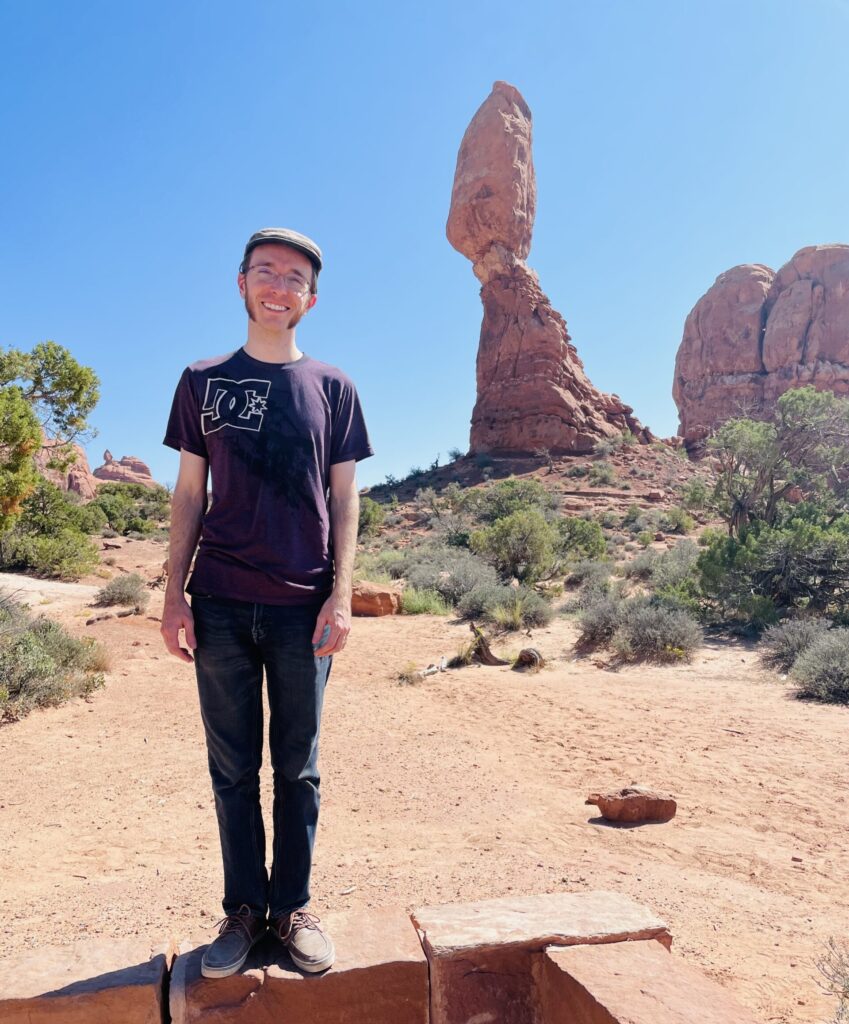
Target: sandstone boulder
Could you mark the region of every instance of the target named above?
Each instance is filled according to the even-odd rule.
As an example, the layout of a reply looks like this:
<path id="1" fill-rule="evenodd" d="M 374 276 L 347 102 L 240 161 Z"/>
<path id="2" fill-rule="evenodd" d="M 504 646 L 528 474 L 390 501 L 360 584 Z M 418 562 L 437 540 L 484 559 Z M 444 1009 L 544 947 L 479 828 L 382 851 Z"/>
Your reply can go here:
<path id="1" fill-rule="evenodd" d="M 71 446 L 75 457 L 74 461 L 63 470 L 47 468 L 54 450 L 57 446 L 57 442 L 45 439 L 43 447 L 35 454 L 35 461 L 39 473 L 64 491 L 76 493 L 85 501 L 91 500 L 96 495 L 97 481 L 91 471 L 85 451 L 77 444 Z"/>
<path id="2" fill-rule="evenodd" d="M 849 395 L 849 245 L 825 245 L 803 248 L 777 272 L 759 264 L 739 265 L 721 275 L 688 315 L 676 359 L 673 395 L 679 410 L 679 433 L 689 449 L 698 448 L 713 429 L 727 419 L 740 416 L 762 419 L 771 417 L 776 399 L 790 388 L 811 384 L 820 389 Z"/>
<path id="3" fill-rule="evenodd" d="M 108 450 L 104 454 L 104 464 L 96 469 L 93 474 L 97 480 L 112 482 L 137 483 L 147 487 L 154 488 L 160 486 L 153 480 L 150 468 L 140 459 L 134 456 L 125 456 L 116 461 Z"/>
<path id="4" fill-rule="evenodd" d="M 472 418 L 471 451 L 529 454 L 544 448 L 551 453 L 590 452 L 599 439 L 629 432 L 646 442 L 652 437 L 633 416 L 633 410 L 614 395 L 600 393 L 587 378 L 562 316 L 553 309 L 534 272 L 523 262 L 529 253 L 536 202 L 536 188 L 531 149 L 532 114 L 518 90 L 506 82 L 497 82 L 466 130 L 459 150 L 447 228 L 448 239 L 455 248 L 472 261 L 474 272 L 482 284 L 481 295 L 484 311 L 477 360 L 477 398 Z"/>
<path id="5" fill-rule="evenodd" d="M 676 800 L 671 795 L 661 793 L 639 786 L 629 786 L 616 791 L 603 794 L 590 794 L 585 804 L 598 806 L 601 815 L 607 820 L 635 823 L 640 822 L 666 822 L 675 816 L 677 809 Z"/>
<path id="6" fill-rule="evenodd" d="M 401 609 L 401 589 L 396 586 L 360 581 L 354 584 L 352 595 L 352 612 L 353 616 L 374 617 L 399 613 Z"/>

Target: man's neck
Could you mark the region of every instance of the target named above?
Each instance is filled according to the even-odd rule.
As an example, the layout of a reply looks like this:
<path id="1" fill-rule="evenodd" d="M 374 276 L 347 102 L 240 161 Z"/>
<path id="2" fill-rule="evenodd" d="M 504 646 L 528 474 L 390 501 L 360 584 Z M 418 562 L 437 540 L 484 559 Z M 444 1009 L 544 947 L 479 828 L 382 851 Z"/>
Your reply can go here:
<path id="1" fill-rule="evenodd" d="M 297 361 L 303 354 L 296 345 L 295 328 L 281 333 L 272 333 L 262 330 L 254 321 L 250 320 L 248 326 L 248 338 L 244 348 L 247 354 L 259 361 L 273 363 L 285 363 Z"/>

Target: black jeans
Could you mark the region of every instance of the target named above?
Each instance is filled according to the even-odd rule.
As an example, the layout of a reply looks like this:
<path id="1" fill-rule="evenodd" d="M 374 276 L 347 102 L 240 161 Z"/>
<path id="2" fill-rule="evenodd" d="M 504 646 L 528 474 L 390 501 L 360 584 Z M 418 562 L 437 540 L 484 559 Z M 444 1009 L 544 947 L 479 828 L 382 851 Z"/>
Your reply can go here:
<path id="1" fill-rule="evenodd" d="M 308 904 L 309 884 L 319 805 L 318 737 L 324 690 L 333 657 L 314 657 L 311 639 L 320 606 L 275 606 L 197 595 L 192 600 L 197 642 L 195 665 L 222 850 L 224 873 L 224 912 L 230 915 L 246 904 L 256 915 L 282 915 Z M 259 776 L 264 735 L 262 691 L 263 668 L 266 675 L 270 712 L 269 744 L 274 783 L 272 869 L 269 881 L 265 860 L 266 846 L 260 799 Z"/>

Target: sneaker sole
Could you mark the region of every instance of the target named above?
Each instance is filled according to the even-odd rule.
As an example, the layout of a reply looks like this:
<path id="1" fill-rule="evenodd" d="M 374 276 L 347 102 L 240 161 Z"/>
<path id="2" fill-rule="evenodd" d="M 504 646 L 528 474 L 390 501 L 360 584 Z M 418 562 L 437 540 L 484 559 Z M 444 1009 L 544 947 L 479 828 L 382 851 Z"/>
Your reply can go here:
<path id="1" fill-rule="evenodd" d="M 242 958 L 233 965 L 217 968 L 207 966 L 202 959 L 201 966 L 201 975 L 206 978 L 214 979 L 228 977 L 238 972 L 244 964 L 253 948 L 263 937 L 266 932 L 261 932 L 253 941 L 251 945 Z"/>
<path id="2" fill-rule="evenodd" d="M 304 960 L 298 956 L 290 947 L 286 947 L 290 957 L 295 965 L 300 969 L 308 973 L 317 973 L 326 970 L 331 967 L 335 960 L 335 948 L 331 941 L 329 953 L 320 961 L 314 961 Z"/>

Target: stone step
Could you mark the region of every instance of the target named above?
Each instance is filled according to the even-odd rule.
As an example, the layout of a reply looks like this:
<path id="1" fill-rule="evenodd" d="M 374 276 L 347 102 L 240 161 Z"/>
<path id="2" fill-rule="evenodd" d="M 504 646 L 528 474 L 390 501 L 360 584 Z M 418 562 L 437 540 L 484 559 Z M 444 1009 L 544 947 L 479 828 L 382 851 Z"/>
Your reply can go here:
<path id="1" fill-rule="evenodd" d="M 173 967 L 169 1009 L 174 1024 L 250 1024 L 257 1022 L 285 1021 L 330 1024 L 428 1024 L 428 965 L 409 915 L 400 910 L 323 913 L 321 923 L 333 939 L 337 953 L 336 963 L 326 972 L 311 976 L 295 968 L 281 943 L 269 936 L 256 945 L 241 973 L 222 979 L 204 979 L 199 971 L 205 945 L 183 944 Z"/>
<path id="2" fill-rule="evenodd" d="M 78 940 L 70 946 L 48 947 L 6 958 L 0 963 L 0 1024 L 160 1024 L 168 1019 L 166 993 L 169 967 L 173 958 L 171 948 L 153 948 L 147 943 L 132 939 L 114 940 Z"/>
<path id="3" fill-rule="evenodd" d="M 599 945 L 549 948 L 534 961 L 534 975 L 539 1005 L 539 1019 L 546 1024 L 757 1024 L 757 1018 L 738 1003 L 728 992 L 655 942 L 639 941 Z"/>
<path id="4" fill-rule="evenodd" d="M 542 953 L 550 945 L 568 946 L 586 943 L 621 943 L 641 939 L 656 939 L 667 945 L 672 941 L 664 921 L 631 899 L 613 892 L 598 891 L 496 899 L 473 903 L 421 908 L 412 914 L 431 967 L 430 1024 L 466 1024 L 470 1021 L 491 1021 L 500 1024 L 548 1024 L 537 1012 L 537 998 L 532 970 L 534 955 Z"/>

